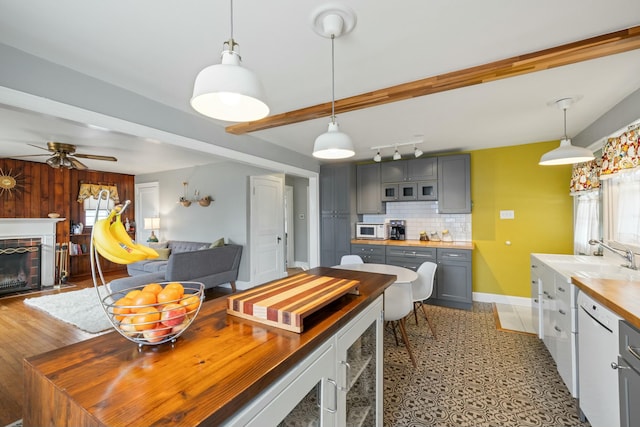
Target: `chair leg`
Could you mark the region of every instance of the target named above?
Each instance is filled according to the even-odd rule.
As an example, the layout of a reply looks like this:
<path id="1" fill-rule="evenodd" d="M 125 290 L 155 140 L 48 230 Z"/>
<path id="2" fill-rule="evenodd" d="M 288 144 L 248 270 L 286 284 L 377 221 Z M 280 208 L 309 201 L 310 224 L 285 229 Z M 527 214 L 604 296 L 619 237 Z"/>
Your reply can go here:
<path id="1" fill-rule="evenodd" d="M 397 347 L 399 344 L 399 343 L 396 331 L 396 323 L 395 321 L 391 321 L 391 326 L 394 336 L 396 344 Z"/>
<path id="2" fill-rule="evenodd" d="M 410 358 L 415 369 L 416 367 L 417 369 L 417 365 L 412 352 L 410 346 L 408 338 L 405 327 L 405 319 L 403 318 L 398 321 L 399 323 L 401 333 L 407 350 Z"/>
<path id="3" fill-rule="evenodd" d="M 422 309 L 424 313 L 426 319 L 432 334 L 432 335 L 435 340 L 436 336 L 435 331 L 432 323 L 427 315 L 426 308 L 424 304 L 422 304 Z"/>
<path id="4" fill-rule="evenodd" d="M 416 308 L 419 303 L 417 301 L 413 303 L 413 310 L 416 326 L 418 323 L 417 312 Z"/>

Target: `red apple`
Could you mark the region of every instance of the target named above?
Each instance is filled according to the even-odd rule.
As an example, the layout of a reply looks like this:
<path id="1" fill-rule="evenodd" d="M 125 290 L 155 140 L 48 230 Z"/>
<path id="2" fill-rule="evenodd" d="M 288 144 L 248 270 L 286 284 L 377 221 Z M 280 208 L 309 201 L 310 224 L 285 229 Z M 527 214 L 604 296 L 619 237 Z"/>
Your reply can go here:
<path id="1" fill-rule="evenodd" d="M 171 328 L 161 328 L 163 327 L 155 329 L 147 330 L 143 331 L 143 336 L 148 342 L 152 343 L 159 342 L 165 339 L 171 332 Z"/>
<path id="2" fill-rule="evenodd" d="M 160 322 L 165 326 L 172 327 L 180 324 L 184 321 L 186 313 L 186 308 L 180 304 L 174 303 L 170 303 L 163 306 L 161 314 Z"/>
<path id="3" fill-rule="evenodd" d="M 136 335 L 138 331 L 136 330 L 135 325 L 132 324 L 133 317 L 131 316 L 125 316 L 120 322 L 119 328 L 120 326 L 120 328 L 125 334 L 126 335 L 131 337 Z"/>
<path id="4" fill-rule="evenodd" d="M 177 325 L 172 328 L 172 334 L 177 334 L 183 331 L 189 325 L 189 321 L 188 317 L 185 316 L 183 322 Z"/>

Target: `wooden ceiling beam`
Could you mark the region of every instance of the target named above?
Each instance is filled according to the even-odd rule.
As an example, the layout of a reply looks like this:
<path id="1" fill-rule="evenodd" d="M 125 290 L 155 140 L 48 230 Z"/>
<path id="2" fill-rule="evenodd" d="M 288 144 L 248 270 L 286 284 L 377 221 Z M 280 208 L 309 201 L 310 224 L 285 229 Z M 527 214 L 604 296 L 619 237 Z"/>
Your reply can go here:
<path id="1" fill-rule="evenodd" d="M 517 76 L 634 50 L 640 48 L 640 25 L 622 30 L 535 52 L 422 79 L 341 99 L 335 101 L 335 110 L 338 114 L 446 91 Z M 233 134 L 242 134 L 296 123 L 331 116 L 331 101 L 320 104 L 270 116 L 257 121 L 236 124 L 226 127 L 226 131 Z"/>

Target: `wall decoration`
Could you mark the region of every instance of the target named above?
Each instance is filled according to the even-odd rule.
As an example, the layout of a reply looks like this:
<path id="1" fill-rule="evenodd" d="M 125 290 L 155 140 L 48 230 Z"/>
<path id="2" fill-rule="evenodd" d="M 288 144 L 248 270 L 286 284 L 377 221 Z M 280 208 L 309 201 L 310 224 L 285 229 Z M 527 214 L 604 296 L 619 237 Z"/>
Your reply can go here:
<path id="1" fill-rule="evenodd" d="M 15 191 L 16 195 L 21 193 L 24 188 L 24 181 L 22 176 L 22 172 L 18 172 L 14 174 L 12 170 L 5 172 L 0 168 L 0 197 L 6 194 L 8 198 L 12 197 Z"/>

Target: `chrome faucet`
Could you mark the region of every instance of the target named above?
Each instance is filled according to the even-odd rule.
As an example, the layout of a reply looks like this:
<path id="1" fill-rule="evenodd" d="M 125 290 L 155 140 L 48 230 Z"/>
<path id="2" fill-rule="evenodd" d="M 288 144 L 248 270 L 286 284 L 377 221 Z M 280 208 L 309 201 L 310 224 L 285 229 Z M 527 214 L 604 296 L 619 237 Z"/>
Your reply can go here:
<path id="1" fill-rule="evenodd" d="M 604 248 L 622 257 L 630 263 L 628 264 L 623 264 L 622 266 L 630 269 L 637 270 L 638 268 L 636 265 L 634 252 L 630 249 L 623 246 L 624 249 L 620 249 L 614 248 L 606 244 L 603 240 L 598 240 L 592 239 L 588 241 L 590 245 L 598 245 L 602 248 Z"/>

